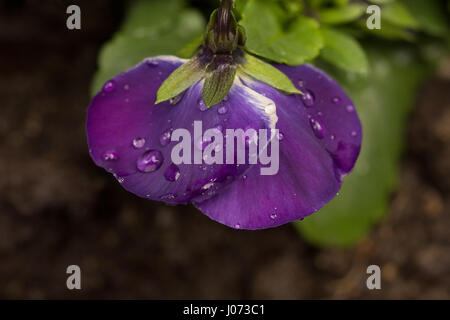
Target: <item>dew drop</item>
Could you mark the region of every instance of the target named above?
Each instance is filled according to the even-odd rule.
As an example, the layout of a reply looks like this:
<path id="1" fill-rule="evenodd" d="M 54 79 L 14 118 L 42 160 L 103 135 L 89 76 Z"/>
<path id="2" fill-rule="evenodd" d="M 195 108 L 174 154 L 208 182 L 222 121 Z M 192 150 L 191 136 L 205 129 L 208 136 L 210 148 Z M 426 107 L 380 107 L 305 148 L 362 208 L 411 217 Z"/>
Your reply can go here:
<path id="1" fill-rule="evenodd" d="M 180 170 L 178 166 L 172 163 L 166 170 L 164 174 L 165 177 L 167 181 L 173 182 L 177 181 L 181 175 Z"/>
<path id="2" fill-rule="evenodd" d="M 162 146 L 166 146 L 170 143 L 171 139 L 172 129 L 170 129 L 166 131 L 160 136 L 160 143 Z"/>
<path id="3" fill-rule="evenodd" d="M 280 141 L 284 139 L 284 134 L 282 132 L 278 132 L 277 137 L 279 141 Z"/>
<path id="4" fill-rule="evenodd" d="M 147 173 L 153 172 L 159 169 L 163 162 L 163 158 L 162 153 L 156 150 L 149 150 L 139 157 L 137 161 L 137 166 L 138 170 L 142 172 Z"/>
<path id="5" fill-rule="evenodd" d="M 300 79 L 299 81 L 298 79 L 298 85 L 300 88 L 304 87 L 304 80 Z"/>
<path id="6" fill-rule="evenodd" d="M 151 67 L 155 67 L 159 65 L 158 61 L 152 59 L 148 59 L 146 62 L 147 66 Z"/>
<path id="7" fill-rule="evenodd" d="M 355 109 L 353 105 L 347 105 L 346 108 L 347 112 L 353 112 Z"/>
<path id="8" fill-rule="evenodd" d="M 112 151 L 109 151 L 105 152 L 102 156 L 103 160 L 108 161 L 117 160 L 118 158 L 118 154 L 116 152 Z"/>
<path id="9" fill-rule="evenodd" d="M 125 85 L 124 86 L 124 90 L 129 90 L 130 88 L 131 87 L 127 84 Z"/>
<path id="10" fill-rule="evenodd" d="M 160 199 L 163 200 L 172 200 L 176 198 L 176 195 L 172 193 L 170 193 L 160 196 Z"/>
<path id="11" fill-rule="evenodd" d="M 203 101 L 203 100 L 201 97 L 198 102 L 199 109 L 202 111 L 206 111 L 208 108 Z"/>
<path id="12" fill-rule="evenodd" d="M 146 140 L 143 138 L 137 138 L 135 139 L 134 139 L 132 143 L 134 148 L 138 149 L 142 148 L 145 144 Z"/>
<path id="13" fill-rule="evenodd" d="M 313 131 L 317 138 L 322 139 L 325 135 L 325 128 L 319 121 L 312 118 L 310 119 L 310 124 L 313 130 Z"/>
<path id="14" fill-rule="evenodd" d="M 240 224 L 236 224 L 235 227 L 235 229 L 240 229 L 241 228 Z"/>
<path id="15" fill-rule="evenodd" d="M 117 180 L 121 185 L 123 183 L 125 179 L 122 177 L 118 177 Z"/>
<path id="16" fill-rule="evenodd" d="M 335 139 L 335 135 L 333 134 L 331 134 L 330 137 L 331 140 L 334 140 Z"/>
<path id="17" fill-rule="evenodd" d="M 202 189 L 205 190 L 207 190 L 214 186 L 214 181 L 211 181 L 209 182 L 204 185 L 203 185 Z"/>
<path id="18" fill-rule="evenodd" d="M 309 107 L 313 106 L 315 102 L 315 98 L 313 92 L 309 90 L 303 90 L 304 95 L 301 95 L 301 99 L 302 99 L 305 106 Z"/>
<path id="19" fill-rule="evenodd" d="M 276 213 L 272 213 L 271 215 L 270 213 L 270 217 L 273 221 L 274 220 L 278 217 Z"/>
<path id="20" fill-rule="evenodd" d="M 248 179 L 247 178 L 247 175 L 243 175 L 242 178 L 244 180 Z"/>
<path id="21" fill-rule="evenodd" d="M 220 106 L 222 107 L 218 108 L 218 113 L 222 115 L 226 114 L 228 110 L 226 106 Z"/>
<path id="22" fill-rule="evenodd" d="M 338 97 L 333 97 L 332 99 L 332 103 L 337 104 L 342 100 Z"/>
<path id="23" fill-rule="evenodd" d="M 106 82 L 103 87 L 103 91 L 107 92 L 111 92 L 115 90 L 116 86 L 115 81 L 113 80 L 109 80 L 111 81 Z"/>
<path id="24" fill-rule="evenodd" d="M 352 137 L 356 137 L 357 136 L 357 132 L 356 131 L 352 131 L 351 134 Z"/>
<path id="25" fill-rule="evenodd" d="M 170 98 L 169 102 L 171 105 L 175 105 L 179 103 L 182 97 L 182 95 L 178 95 L 178 96 L 171 98 Z"/>

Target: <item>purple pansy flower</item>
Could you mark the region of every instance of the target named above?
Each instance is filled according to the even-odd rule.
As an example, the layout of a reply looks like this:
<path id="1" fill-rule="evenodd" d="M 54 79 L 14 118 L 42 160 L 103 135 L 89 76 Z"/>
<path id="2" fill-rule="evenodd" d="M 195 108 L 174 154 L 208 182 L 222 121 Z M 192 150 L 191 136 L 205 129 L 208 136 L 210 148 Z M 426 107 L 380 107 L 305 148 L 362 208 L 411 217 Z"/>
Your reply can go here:
<path id="1" fill-rule="evenodd" d="M 195 60 L 184 60 L 171 56 L 161 56 L 147 59 L 135 67 L 118 75 L 106 83 L 101 91 L 93 99 L 87 112 L 87 135 L 91 156 L 97 165 L 114 174 L 125 189 L 141 197 L 171 204 L 186 204 L 190 202 L 211 218 L 228 226 L 239 229 L 260 229 L 272 227 L 303 218 L 315 212 L 332 199 L 340 189 L 343 177 L 352 170 L 361 146 L 361 125 L 352 101 L 337 83 L 317 68 L 305 64 L 295 67 L 275 64 L 276 69 L 285 75 L 303 94 L 288 94 L 279 90 L 260 77 L 255 78 L 238 68 L 247 60 L 236 44 L 230 47 L 214 40 L 214 34 L 200 51 Z M 212 142 L 196 135 L 196 127 L 200 122 L 204 130 L 214 128 L 225 135 L 228 129 L 279 129 L 276 137 L 279 147 L 279 169 L 276 175 L 261 175 L 261 164 L 236 164 L 174 163 L 173 154 L 180 137 L 175 137 L 180 127 L 190 134 L 193 156 L 195 149 L 205 151 Z M 206 67 L 207 73 L 193 80 L 187 88 L 169 100 L 155 104 L 160 86 L 174 71 L 193 62 Z M 233 68 L 233 72 L 220 71 L 217 82 L 218 86 L 227 87 L 220 72 L 227 72 L 230 85 L 218 102 L 208 107 L 204 86 L 212 72 Z M 223 17 L 219 9 L 219 21 L 212 30 L 224 31 L 220 24 L 224 19 L 233 21 L 233 17 Z M 228 145 L 217 151 L 226 154 Z M 229 54 L 223 52 L 224 48 L 229 49 Z"/>

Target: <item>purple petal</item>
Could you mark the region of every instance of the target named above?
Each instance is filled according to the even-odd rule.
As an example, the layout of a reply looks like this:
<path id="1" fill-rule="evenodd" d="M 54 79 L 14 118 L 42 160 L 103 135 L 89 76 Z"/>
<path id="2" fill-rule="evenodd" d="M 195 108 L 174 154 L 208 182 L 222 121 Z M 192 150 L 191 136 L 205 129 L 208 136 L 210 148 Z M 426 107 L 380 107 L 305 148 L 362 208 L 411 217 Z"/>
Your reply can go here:
<path id="1" fill-rule="evenodd" d="M 204 105 L 201 99 L 203 82 L 199 82 L 190 88 L 182 95 L 171 101 L 154 105 L 157 90 L 170 73 L 184 62 L 176 57 L 157 57 L 146 61 L 108 81 L 101 92 L 92 100 L 87 116 L 87 133 L 91 156 L 96 164 L 114 174 L 125 189 L 139 196 L 154 200 L 159 200 L 174 204 L 188 202 L 192 200 L 202 201 L 211 197 L 243 174 L 250 165 L 190 164 L 173 164 L 171 156 L 172 148 L 179 143 L 170 139 L 175 129 L 187 129 L 191 135 L 192 155 L 196 147 L 203 149 L 208 144 L 194 135 L 194 121 L 202 121 L 203 131 L 212 128 L 231 129 L 251 127 L 257 129 L 270 127 L 270 118 L 249 103 L 248 91 L 236 86 L 230 92 L 228 99 L 208 109 Z"/>
<path id="2" fill-rule="evenodd" d="M 361 144 L 361 125 L 352 102 L 338 84 L 321 71 L 309 65 L 303 65 L 298 67 L 278 66 L 306 95 L 284 95 L 272 88 L 258 81 L 244 79 L 245 84 L 275 102 L 278 121 L 276 126 L 280 131 L 280 165 L 278 174 L 271 176 L 260 174 L 260 165 L 254 165 L 243 177 L 214 197 L 195 205 L 203 212 L 213 219 L 231 227 L 242 229 L 259 229 L 272 227 L 303 218 L 315 212 L 332 199 L 340 189 L 343 176 L 351 171 L 358 156 Z"/>

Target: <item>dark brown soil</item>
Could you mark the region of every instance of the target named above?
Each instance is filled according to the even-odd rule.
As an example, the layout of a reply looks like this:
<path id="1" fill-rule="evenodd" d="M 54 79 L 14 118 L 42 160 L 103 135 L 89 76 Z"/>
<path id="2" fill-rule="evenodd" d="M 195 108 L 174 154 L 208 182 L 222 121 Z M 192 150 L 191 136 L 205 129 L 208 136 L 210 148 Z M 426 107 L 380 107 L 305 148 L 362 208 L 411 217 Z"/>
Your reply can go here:
<path id="1" fill-rule="evenodd" d="M 68 31 L 65 27 L 65 1 L 7 1 L 0 4 L 0 298 L 271 298 L 301 299 L 306 298 L 450 298 L 450 161 L 450 80 L 442 76 L 429 81 L 419 92 L 416 106 L 408 126 L 408 146 L 403 162 L 400 186 L 392 201 L 389 216 L 356 248 L 346 250 L 316 249 L 304 242 L 289 225 L 267 231 L 245 232 L 232 230 L 212 221 L 191 206 L 168 207 L 140 199 L 124 191 L 112 177 L 94 165 L 89 157 L 84 132 L 85 111 L 90 99 L 88 91 L 100 45 L 114 32 L 120 17 L 120 7 L 110 6 L 108 1 L 83 1 L 84 18 L 81 31 Z M 381 290 L 369 291 L 366 287 L 366 267 L 371 264 L 381 265 L 383 278 Z M 82 268 L 82 291 L 66 290 L 66 267 L 73 263 Z"/>

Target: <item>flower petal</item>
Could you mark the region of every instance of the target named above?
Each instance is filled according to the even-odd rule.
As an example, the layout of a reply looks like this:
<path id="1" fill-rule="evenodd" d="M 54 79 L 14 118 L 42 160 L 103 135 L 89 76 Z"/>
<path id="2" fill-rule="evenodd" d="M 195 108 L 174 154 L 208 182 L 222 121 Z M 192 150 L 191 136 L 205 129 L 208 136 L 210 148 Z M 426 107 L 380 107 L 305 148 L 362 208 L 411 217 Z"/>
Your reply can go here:
<path id="1" fill-rule="evenodd" d="M 185 61 L 174 57 L 157 57 L 148 60 L 108 81 L 101 92 L 92 100 L 87 116 L 87 133 L 91 156 L 96 164 L 114 174 L 125 189 L 139 196 L 154 200 L 158 200 L 173 204 L 186 203 L 192 200 L 202 201 L 213 196 L 220 190 L 242 175 L 250 165 L 222 164 L 174 164 L 172 160 L 172 150 L 179 142 L 170 140 L 176 129 L 186 129 L 189 133 L 192 158 L 196 149 L 203 149 L 208 143 L 194 133 L 194 121 L 202 121 L 202 131 L 216 127 L 223 132 L 227 129 L 268 128 L 271 120 L 248 95 L 247 91 L 238 86 L 233 86 L 226 100 L 209 108 L 204 105 L 201 98 L 204 81 L 200 81 L 175 99 L 155 105 L 157 91 L 161 83 Z"/>
<path id="2" fill-rule="evenodd" d="M 361 125 L 353 104 L 338 84 L 321 71 L 309 65 L 303 65 L 298 67 L 278 66 L 305 95 L 284 95 L 272 88 L 258 81 L 243 80 L 245 84 L 275 102 L 277 108 L 280 150 L 279 169 L 278 173 L 272 176 L 260 174 L 261 165 L 254 165 L 243 177 L 214 197 L 203 202 L 195 204 L 200 210 L 213 219 L 234 228 L 247 229 L 259 229 L 272 227 L 303 218 L 315 212 L 332 199 L 340 189 L 343 176 L 351 171 L 358 156 L 361 144 Z"/>

